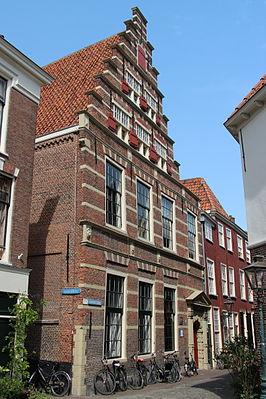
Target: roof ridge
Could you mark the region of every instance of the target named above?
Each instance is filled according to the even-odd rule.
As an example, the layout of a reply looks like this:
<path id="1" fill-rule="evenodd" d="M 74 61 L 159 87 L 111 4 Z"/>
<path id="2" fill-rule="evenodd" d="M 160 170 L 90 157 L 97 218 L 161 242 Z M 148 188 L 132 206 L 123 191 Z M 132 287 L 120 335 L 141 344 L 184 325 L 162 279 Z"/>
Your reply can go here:
<path id="1" fill-rule="evenodd" d="M 67 58 L 80 53 L 81 52 L 88 49 L 100 44 L 100 43 L 105 42 L 117 36 L 121 35 L 124 31 L 122 31 L 115 34 L 111 35 L 106 38 L 100 40 L 87 46 L 83 47 L 80 49 L 72 52 L 51 62 L 42 67 L 45 68 L 46 68 L 63 60 L 67 59 Z"/>

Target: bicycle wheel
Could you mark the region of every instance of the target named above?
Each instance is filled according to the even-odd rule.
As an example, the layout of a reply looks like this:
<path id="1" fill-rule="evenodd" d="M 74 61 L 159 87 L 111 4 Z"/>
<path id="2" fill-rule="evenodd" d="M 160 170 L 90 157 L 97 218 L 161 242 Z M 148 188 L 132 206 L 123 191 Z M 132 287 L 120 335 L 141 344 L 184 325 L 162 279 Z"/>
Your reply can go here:
<path id="1" fill-rule="evenodd" d="M 116 375 L 117 380 L 117 384 L 120 390 L 122 391 L 126 391 L 128 386 L 127 382 L 127 378 L 126 375 L 125 370 L 121 368 L 122 369 L 117 370 L 117 377 Z"/>
<path id="2" fill-rule="evenodd" d="M 178 374 L 179 374 L 176 368 L 174 366 L 169 370 L 167 378 L 167 382 L 172 383 L 173 383 L 177 382 L 178 378 Z"/>
<path id="3" fill-rule="evenodd" d="M 94 381 L 94 387 L 96 392 L 103 395 L 110 395 L 115 391 L 116 385 L 115 378 L 113 374 L 110 371 L 106 370 L 102 370 L 95 376 Z"/>
<path id="4" fill-rule="evenodd" d="M 147 367 L 143 365 L 139 370 L 142 376 L 143 382 L 143 386 L 147 386 L 148 383 L 149 371 Z"/>
<path id="5" fill-rule="evenodd" d="M 70 387 L 70 378 L 68 374 L 66 372 L 62 371 L 58 371 L 54 373 L 53 373 L 50 379 L 49 384 L 51 391 L 54 396 L 62 396 L 66 395 L 69 391 Z"/>
<path id="6" fill-rule="evenodd" d="M 144 384 L 142 375 L 141 374 L 139 370 L 133 368 L 129 370 L 127 370 L 127 382 L 129 387 L 134 390 L 138 390 L 143 388 L 143 384 Z"/>
<path id="7" fill-rule="evenodd" d="M 157 381 L 157 375 L 156 371 L 154 367 L 149 367 L 148 370 L 147 383 L 150 384 L 155 384 Z"/>

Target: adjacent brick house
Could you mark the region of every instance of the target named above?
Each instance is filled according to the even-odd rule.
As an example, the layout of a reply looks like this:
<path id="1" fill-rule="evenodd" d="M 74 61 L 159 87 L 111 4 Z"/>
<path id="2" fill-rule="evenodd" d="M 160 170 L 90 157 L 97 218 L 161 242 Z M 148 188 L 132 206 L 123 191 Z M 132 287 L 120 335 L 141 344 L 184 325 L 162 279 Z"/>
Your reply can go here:
<path id="1" fill-rule="evenodd" d="M 242 335 L 247 337 L 251 345 L 254 345 L 253 295 L 246 280 L 243 269 L 251 260 L 248 248 L 247 233 L 236 224 L 234 218 L 226 213 L 219 201 L 203 178 L 193 178 L 182 181 L 186 187 L 196 194 L 200 199 L 202 211 L 202 215 L 201 220 L 203 224 L 204 238 L 204 249 L 206 269 L 206 290 L 211 300 L 212 307 L 209 319 L 209 358 L 213 358 L 215 353 L 219 353 L 222 348 L 225 341 L 237 335 Z M 228 298 L 233 299 L 233 304 L 230 310 L 226 305 Z"/>
<path id="2" fill-rule="evenodd" d="M 9 330 L 9 306 L 16 302 L 19 295 L 28 293 L 28 281 L 30 270 L 27 263 L 30 210 L 35 135 L 37 108 L 40 95 L 40 86 L 51 82 L 51 77 L 0 35 L 0 364 L 5 363 L 6 357 L 1 350 L 6 343 L 5 338 Z M 14 294 L 12 299 L 9 294 Z"/>
<path id="3" fill-rule="evenodd" d="M 133 18 L 125 22 L 125 31 L 67 56 L 47 66 L 45 70 L 55 78 L 54 83 L 42 90 L 36 141 L 30 235 L 31 293 L 35 299 L 42 298 L 45 302 L 34 343 L 41 359 L 56 360 L 72 368 L 73 380 L 72 391 L 76 394 L 89 394 L 93 378 L 104 355 L 110 359 L 119 358 L 125 363 L 133 353 L 140 352 L 148 359 L 153 351 L 159 356 L 166 351 L 179 350 L 181 359 L 186 351 L 195 349 L 193 325 L 198 324 L 197 359 L 201 368 L 208 368 L 207 349 L 207 313 L 210 303 L 203 289 L 203 252 L 198 198 L 181 184 L 179 178 L 179 164 L 173 160 L 173 141 L 167 134 L 167 118 L 163 113 L 162 102 L 163 96 L 157 85 L 158 72 L 152 64 L 152 47 L 146 36 L 147 21 L 138 8 L 133 8 Z"/>

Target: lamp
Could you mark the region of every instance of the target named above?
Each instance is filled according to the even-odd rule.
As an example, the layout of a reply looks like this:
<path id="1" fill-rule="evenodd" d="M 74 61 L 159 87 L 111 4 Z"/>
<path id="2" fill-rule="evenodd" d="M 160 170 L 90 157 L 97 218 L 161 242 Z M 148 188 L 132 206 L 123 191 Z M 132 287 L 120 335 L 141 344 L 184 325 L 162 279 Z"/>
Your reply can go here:
<path id="1" fill-rule="evenodd" d="M 252 290 L 256 291 L 261 290 L 265 290 L 266 288 L 266 280 L 265 276 L 266 270 L 266 263 L 263 256 L 257 256 L 255 257 L 254 258 L 254 262 L 247 266 L 243 269 L 245 273 L 250 286 Z"/>
<path id="2" fill-rule="evenodd" d="M 232 313 L 233 306 L 234 304 L 234 300 L 230 297 L 224 300 L 224 305 L 229 315 Z"/>
<path id="3" fill-rule="evenodd" d="M 244 271 L 251 289 L 255 291 L 257 295 L 256 296 L 259 313 L 259 333 L 260 337 L 261 357 L 262 366 L 261 369 L 261 399 L 266 399 L 266 346 L 265 331 L 263 313 L 263 302 L 264 290 L 266 290 L 266 262 L 264 256 L 255 256 L 253 263 L 243 268 Z"/>

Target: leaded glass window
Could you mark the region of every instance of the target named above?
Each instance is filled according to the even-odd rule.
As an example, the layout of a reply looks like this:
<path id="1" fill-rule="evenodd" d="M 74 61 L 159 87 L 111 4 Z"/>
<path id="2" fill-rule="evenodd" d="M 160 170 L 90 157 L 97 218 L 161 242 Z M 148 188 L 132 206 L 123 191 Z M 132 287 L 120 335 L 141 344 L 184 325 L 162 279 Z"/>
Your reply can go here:
<path id="1" fill-rule="evenodd" d="M 143 238 L 147 240 L 150 240 L 150 188 L 148 187 L 144 184 L 139 181 L 137 181 L 137 192 L 138 214 L 138 231 L 139 237 Z"/>
<path id="2" fill-rule="evenodd" d="M 163 232 L 163 246 L 166 248 L 173 249 L 173 202 L 165 197 L 163 195 L 162 200 L 162 212 Z"/>
<path id="3" fill-rule="evenodd" d="M 138 348 L 140 354 L 144 354 L 151 353 L 152 333 L 152 285 L 144 282 L 140 282 L 139 285 L 139 324 L 138 331 L 139 343 Z"/>
<path id="4" fill-rule="evenodd" d="M 188 229 L 188 242 L 189 258 L 194 259 L 196 259 L 196 217 L 192 214 L 189 211 L 187 215 Z"/>
<path id="5" fill-rule="evenodd" d="M 120 228 L 122 227 L 122 211 L 121 207 L 122 189 L 122 171 L 107 161 L 106 166 L 106 219 L 107 223 Z"/>
<path id="6" fill-rule="evenodd" d="M 108 275 L 107 278 L 106 303 L 105 331 L 105 357 L 110 358 L 121 357 L 122 353 L 122 328 L 123 306 L 123 287 L 124 279 L 121 277 L 112 275 Z"/>
<path id="7" fill-rule="evenodd" d="M 174 350 L 175 346 L 175 333 L 174 335 L 175 329 L 175 290 L 170 288 L 164 288 L 164 329 L 165 347 L 165 351 L 170 351 Z"/>

